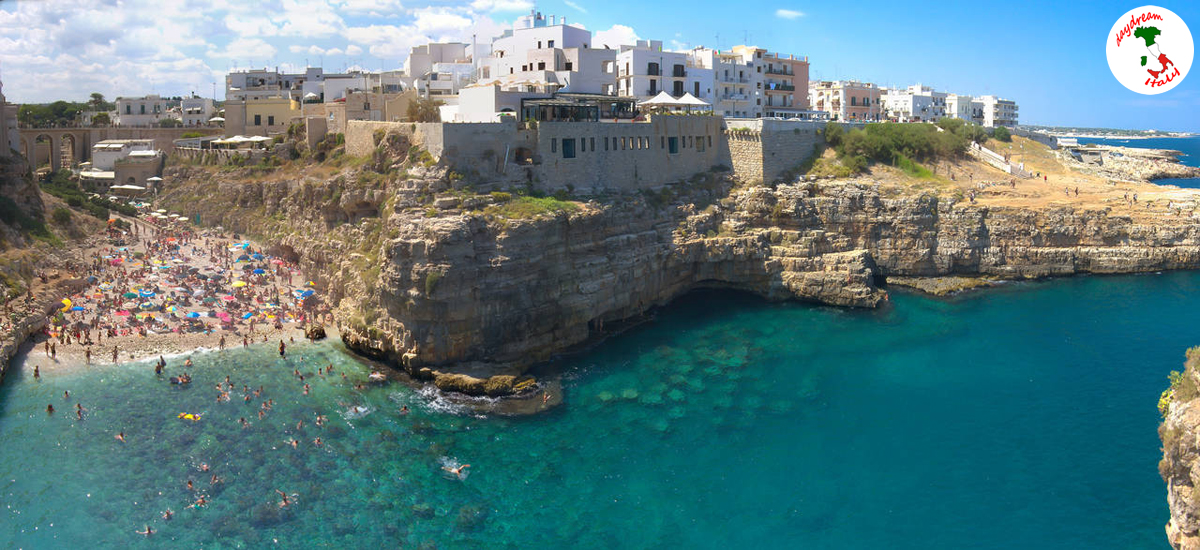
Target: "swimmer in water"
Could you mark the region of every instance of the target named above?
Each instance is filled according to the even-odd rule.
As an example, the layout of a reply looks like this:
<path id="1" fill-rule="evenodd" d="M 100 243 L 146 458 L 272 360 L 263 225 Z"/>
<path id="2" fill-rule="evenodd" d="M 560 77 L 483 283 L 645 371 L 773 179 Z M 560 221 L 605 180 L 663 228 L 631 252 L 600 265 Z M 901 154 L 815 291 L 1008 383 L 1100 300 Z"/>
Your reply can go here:
<path id="1" fill-rule="evenodd" d="M 124 443 L 126 442 L 125 437 L 122 430 L 116 435 L 114 436 L 116 440 L 120 441 L 120 442 Z"/>
<path id="2" fill-rule="evenodd" d="M 83 416 L 82 409 L 77 408 L 76 412 L 77 418 L 77 420 L 83 420 Z"/>
<path id="3" fill-rule="evenodd" d="M 317 414 L 315 423 L 316 421 L 317 426 L 323 426 L 327 419 L 327 417 L 323 415 Z"/>
<path id="4" fill-rule="evenodd" d="M 290 439 L 289 443 L 292 447 L 294 449 L 298 448 L 298 440 L 294 439 Z"/>
<path id="5" fill-rule="evenodd" d="M 40 380 L 40 370 L 39 366 L 35 365 L 34 374 L 34 376 L 35 380 Z"/>
<path id="6" fill-rule="evenodd" d="M 210 484 L 214 485 L 221 482 L 220 478 L 214 474 L 212 474 L 210 480 Z"/>
<path id="7" fill-rule="evenodd" d="M 70 396 L 69 391 L 64 391 L 64 396 L 63 394 L 64 400 L 69 400 L 70 398 Z"/>
<path id="8" fill-rule="evenodd" d="M 286 493 L 285 493 L 277 489 L 276 488 L 276 492 L 280 494 L 281 498 L 279 505 L 281 508 L 286 507 L 290 504 L 290 500 Z"/>
<path id="9" fill-rule="evenodd" d="M 189 358 L 185 360 L 184 366 L 187 367 L 192 367 L 193 365 L 191 358 Z"/>
<path id="10" fill-rule="evenodd" d="M 192 491 L 194 491 L 194 486 L 193 481 L 189 479 L 186 483 L 187 490 Z"/>
<path id="11" fill-rule="evenodd" d="M 310 391 L 310 385 L 306 383 L 303 390 L 303 395 L 309 395 Z"/>
<path id="12" fill-rule="evenodd" d="M 173 511 L 170 509 L 166 509 L 162 514 L 162 518 L 165 520 L 169 521 L 171 520 L 173 516 Z"/>
<path id="13" fill-rule="evenodd" d="M 146 525 L 144 531 L 136 531 L 137 534 L 142 534 L 140 535 L 148 536 L 154 533 L 154 531 L 148 526 L 150 525 Z"/>
<path id="14" fill-rule="evenodd" d="M 208 502 L 204 497 L 200 497 L 195 501 L 196 502 L 190 506 L 194 508 L 205 507 Z"/>
<path id="15" fill-rule="evenodd" d="M 403 405 L 400 410 L 400 414 L 405 415 L 403 414 L 407 414 L 410 412 L 408 407 L 406 406 L 408 405 Z"/>
<path id="16" fill-rule="evenodd" d="M 249 427 L 249 423 L 248 423 L 243 416 L 238 420 L 243 429 Z"/>
<path id="17" fill-rule="evenodd" d="M 323 446 L 323 442 L 320 437 L 318 437 L 313 440 L 313 442 L 317 447 Z"/>
<path id="18" fill-rule="evenodd" d="M 296 430 L 302 430 L 304 426 L 304 422 L 303 420 L 299 420 L 296 426 Z"/>
<path id="19" fill-rule="evenodd" d="M 48 404 L 47 408 L 46 410 L 47 414 L 53 414 L 54 412 L 54 408 L 52 404 Z"/>
<path id="20" fill-rule="evenodd" d="M 447 466 L 443 466 L 442 469 L 447 472 L 451 473 L 461 479 L 464 477 L 464 471 L 471 466 L 469 464 L 465 464 L 454 468 Z"/>
<path id="21" fill-rule="evenodd" d="M 200 471 L 204 472 L 208 472 L 211 468 L 205 463 L 201 463 L 199 467 Z"/>
<path id="22" fill-rule="evenodd" d="M 550 395 L 544 391 L 543 396 L 543 405 L 547 404 L 550 399 Z"/>

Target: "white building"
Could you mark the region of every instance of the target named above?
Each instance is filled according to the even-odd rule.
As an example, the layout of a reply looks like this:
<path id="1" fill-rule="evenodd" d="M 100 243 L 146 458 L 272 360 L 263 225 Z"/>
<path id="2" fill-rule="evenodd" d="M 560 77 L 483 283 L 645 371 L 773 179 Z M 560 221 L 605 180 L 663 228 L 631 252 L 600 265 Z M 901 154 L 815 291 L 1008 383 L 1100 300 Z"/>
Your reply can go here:
<path id="1" fill-rule="evenodd" d="M 168 117 L 167 100 L 156 95 L 150 95 L 140 98 L 118 98 L 116 102 L 117 108 L 117 118 L 114 122 L 119 126 L 132 127 L 144 127 L 155 126 L 163 119 Z"/>
<path id="2" fill-rule="evenodd" d="M 934 91 L 931 87 L 916 84 L 903 89 L 891 89 L 885 90 L 882 99 L 888 118 L 900 122 L 935 122 L 946 115 L 946 93 Z"/>
<path id="3" fill-rule="evenodd" d="M 968 121 L 974 121 L 973 99 L 972 96 L 950 93 L 946 97 L 945 117 L 962 119 Z"/>
<path id="4" fill-rule="evenodd" d="M 981 107 L 983 118 L 982 124 L 987 127 L 1003 126 L 1011 128 L 1016 126 L 1018 122 L 1018 108 L 1015 101 L 999 98 L 993 95 L 987 95 L 978 98 Z"/>
<path id="5" fill-rule="evenodd" d="M 183 98 L 180 105 L 180 118 L 184 126 L 203 126 L 208 124 L 208 120 L 213 117 L 215 111 L 212 99 L 194 96 Z"/>
<path id="6" fill-rule="evenodd" d="M 708 48 L 698 47 L 689 52 L 696 65 L 711 70 L 713 77 L 713 93 L 711 98 L 703 98 L 712 103 L 714 114 L 739 118 L 755 118 L 763 116 L 762 101 L 765 95 L 763 91 L 763 77 L 761 63 L 756 63 L 755 50 L 742 48 L 731 51 L 719 51 Z"/>
<path id="7" fill-rule="evenodd" d="M 615 95 L 617 49 L 592 46 L 592 33 L 585 29 L 568 25 L 565 18 L 557 19 L 552 15 L 547 17 L 535 11 L 518 19 L 513 26 L 492 42 L 489 55 L 479 60 L 476 81 L 499 86 L 504 90 L 537 93 L 565 92 Z"/>
<path id="8" fill-rule="evenodd" d="M 622 46 L 616 57 L 617 77 L 616 91 L 618 95 L 636 98 L 640 101 L 648 100 L 664 91 L 677 98 L 688 92 L 705 102 L 712 103 L 714 98 L 714 69 L 705 67 L 688 52 L 663 51 L 661 40 L 639 40 L 634 46 Z"/>
<path id="9" fill-rule="evenodd" d="M 225 99 L 241 101 L 277 98 L 286 98 L 298 101 L 310 93 L 325 101 L 331 101 L 345 96 L 347 91 L 369 91 L 379 79 L 370 73 L 354 72 L 347 74 L 328 74 L 318 67 L 309 67 L 302 73 L 281 73 L 276 70 L 248 70 L 229 73 L 226 78 L 226 92 Z"/>

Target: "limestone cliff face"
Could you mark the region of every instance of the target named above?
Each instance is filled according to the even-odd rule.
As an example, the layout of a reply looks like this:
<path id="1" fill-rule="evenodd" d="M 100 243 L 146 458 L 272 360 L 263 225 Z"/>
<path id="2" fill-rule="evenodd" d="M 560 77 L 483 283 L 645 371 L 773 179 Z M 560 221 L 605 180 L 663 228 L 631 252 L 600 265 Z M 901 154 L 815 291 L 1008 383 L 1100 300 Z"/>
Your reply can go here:
<path id="1" fill-rule="evenodd" d="M 189 192 L 223 202 L 203 209 L 217 223 L 257 234 L 298 258 L 334 306 L 347 345 L 363 353 L 396 361 L 418 377 L 466 373 L 477 379 L 466 386 L 446 381 L 445 388 L 484 393 L 482 380 L 495 375 L 520 375 L 525 368 L 597 336 L 615 321 L 632 318 L 695 287 L 720 286 L 748 290 L 772 299 L 800 299 L 844 306 L 875 307 L 887 297 L 878 286 L 886 276 L 987 275 L 1010 278 L 1200 267 L 1200 236 L 1194 223 L 1168 216 L 1147 225 L 1102 211 L 968 207 L 927 196 L 887 198 L 866 182 L 811 183 L 728 191 L 728 181 L 690 188 L 685 196 L 663 201 L 642 194 L 583 204 L 577 211 L 524 219 L 501 219 L 489 214 L 489 195 L 452 194 L 453 179 L 432 169 L 369 185 L 343 178 L 248 184 L 235 180 L 186 184 L 167 195 L 171 207 L 190 212 L 198 209 Z"/>
<path id="2" fill-rule="evenodd" d="M 1173 372 L 1171 378 L 1171 387 L 1164 392 L 1159 404 L 1160 412 L 1164 412 L 1164 420 L 1158 429 L 1163 446 L 1163 458 L 1159 464 L 1159 471 L 1166 485 L 1170 516 L 1166 531 L 1169 542 L 1177 550 L 1200 550 L 1200 495 L 1195 491 L 1200 482 L 1200 390 L 1200 374 L 1196 371 L 1200 363 L 1200 347 L 1188 350 L 1186 367 L 1183 373 Z"/>

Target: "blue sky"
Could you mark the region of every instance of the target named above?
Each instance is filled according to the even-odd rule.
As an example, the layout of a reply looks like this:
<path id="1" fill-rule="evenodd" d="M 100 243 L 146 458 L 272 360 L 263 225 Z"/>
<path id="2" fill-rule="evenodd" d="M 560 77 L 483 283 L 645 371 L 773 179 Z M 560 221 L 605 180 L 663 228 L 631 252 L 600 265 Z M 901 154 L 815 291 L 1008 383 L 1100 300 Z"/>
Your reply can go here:
<path id="1" fill-rule="evenodd" d="M 538 10 L 603 33 L 594 43 L 615 42 L 637 38 L 662 40 L 669 49 L 704 45 L 722 48 L 745 43 L 810 57 L 812 79 L 853 78 L 898 86 L 920 82 L 947 91 L 975 95 L 996 94 L 1019 102 L 1021 123 L 1200 131 L 1200 75 L 1191 75 L 1175 89 L 1157 96 L 1142 96 L 1123 88 L 1110 73 L 1105 56 L 1105 40 L 1114 21 L 1137 2 L 944 2 L 936 3 L 745 1 L 647 2 L 643 0 L 554 0 L 537 2 Z M 399 68 L 410 47 L 431 40 L 467 40 L 500 32 L 532 6 L 530 0 L 481 0 L 421 2 L 406 0 L 102 0 L 84 4 L 55 0 L 0 0 L 0 74 L 10 101 L 82 100 L 95 90 L 108 96 L 149 94 L 182 95 L 192 91 L 221 98 L 224 74 L 233 67 L 264 66 L 298 69 L 309 63 L 334 71 L 357 67 L 373 70 Z M 1181 16 L 1194 33 L 1200 32 L 1200 2 L 1157 2 Z"/>

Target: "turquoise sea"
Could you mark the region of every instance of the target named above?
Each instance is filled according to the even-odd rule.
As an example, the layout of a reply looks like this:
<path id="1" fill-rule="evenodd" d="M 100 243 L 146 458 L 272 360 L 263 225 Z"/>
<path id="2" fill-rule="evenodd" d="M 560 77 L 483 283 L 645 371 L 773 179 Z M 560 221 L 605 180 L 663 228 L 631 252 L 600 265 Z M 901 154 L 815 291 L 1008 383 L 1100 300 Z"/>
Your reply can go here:
<path id="1" fill-rule="evenodd" d="M 862 549 L 1165 548 L 1166 490 L 1158 475 L 1157 399 L 1188 346 L 1199 344 L 1200 272 L 1134 276 L 1086 277 L 1009 285 L 944 301 L 896 292 L 887 310 L 865 311 L 762 301 L 749 295 L 712 291 L 690 293 L 657 312 L 654 319 L 555 366 L 565 371 L 565 405 L 543 415 L 515 418 L 471 414 L 398 382 L 362 387 L 370 368 L 345 354 L 338 343 L 296 344 L 282 360 L 272 346 L 195 355 L 194 383 L 182 388 L 156 378 L 148 363 L 33 378 L 30 364 L 46 360 L 36 351 L 0 385 L 0 548 L 396 548 L 773 548 Z M 232 403 L 217 403 L 215 386 L 228 375 L 237 386 Z M 469 476 L 461 480 L 441 472 L 445 463 L 469 463 Z M 245 404 L 241 385 L 264 388 L 266 394 Z M 301 370 L 313 391 L 305 397 L 292 370 Z M 369 407 L 366 416 L 338 414 L 353 406 Z M 314 371 L 332 362 L 336 374 L 320 378 Z M 275 404 L 261 421 L 256 413 L 269 397 Z M 167 376 L 182 372 L 181 359 L 171 359 Z M 202 414 L 197 423 L 176 418 L 182 412 Z M 134 533 L 148 523 L 157 532 L 149 538 Z M 277 489 L 295 496 L 281 509 Z M 86 408 L 84 421 L 74 419 L 75 402 Z M 200 493 L 209 506 L 186 508 Z M 317 413 L 329 416 L 324 428 L 313 425 Z M 222 479 L 213 486 L 201 463 Z M 170 522 L 158 517 L 168 507 L 176 513 Z"/>
<path id="2" fill-rule="evenodd" d="M 1200 167 L 1200 136 L 1192 136 L 1190 137 L 1171 137 L 1136 139 L 1106 138 L 1079 138 L 1079 143 L 1088 143 L 1139 148 L 1164 149 L 1171 149 L 1183 152 L 1179 159 L 1181 164 Z M 1176 179 L 1165 179 L 1155 180 L 1155 183 L 1174 185 L 1191 188 L 1200 188 L 1200 178 L 1180 178 Z"/>

